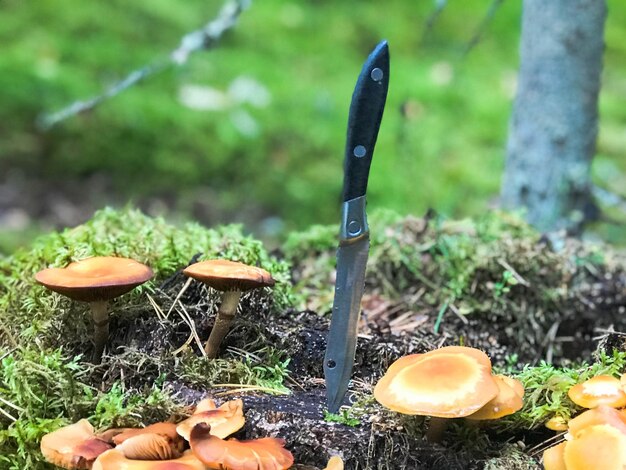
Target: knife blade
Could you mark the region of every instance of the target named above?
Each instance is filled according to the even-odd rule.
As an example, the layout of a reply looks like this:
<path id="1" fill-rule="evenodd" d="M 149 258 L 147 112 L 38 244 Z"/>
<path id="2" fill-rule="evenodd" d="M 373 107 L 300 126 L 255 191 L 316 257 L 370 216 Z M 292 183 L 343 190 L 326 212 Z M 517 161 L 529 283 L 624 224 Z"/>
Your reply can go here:
<path id="1" fill-rule="evenodd" d="M 357 81 L 350 106 L 344 164 L 343 202 L 337 258 L 337 270 L 332 315 L 324 362 L 324 369 L 327 391 L 327 407 L 332 414 L 337 412 L 347 392 L 356 352 L 357 330 L 369 248 L 369 230 L 366 213 L 366 192 L 372 158 L 385 105 L 389 81 L 389 54 L 387 41 L 382 41 L 372 51 L 365 62 Z"/>

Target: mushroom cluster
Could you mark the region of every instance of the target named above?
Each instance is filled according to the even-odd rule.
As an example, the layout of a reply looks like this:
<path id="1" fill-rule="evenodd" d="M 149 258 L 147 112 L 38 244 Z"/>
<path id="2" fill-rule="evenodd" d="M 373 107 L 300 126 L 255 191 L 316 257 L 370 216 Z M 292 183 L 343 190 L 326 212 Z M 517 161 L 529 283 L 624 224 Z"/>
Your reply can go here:
<path id="1" fill-rule="evenodd" d="M 47 461 L 66 469 L 121 470 L 198 470 L 211 469 L 234 470 L 285 470 L 293 465 L 293 456 L 284 446 L 285 440 L 272 437 L 243 441 L 227 437 L 244 426 L 243 404 L 240 399 L 229 401 L 217 407 L 213 400 L 208 399 L 200 402 L 191 416 L 178 424 L 167 422 L 156 423 L 140 429 L 111 429 L 96 435 L 92 427 L 85 419 L 44 436 L 41 442 L 41 451 Z"/>
<path id="2" fill-rule="evenodd" d="M 559 431 L 566 431 L 564 441 L 545 450 L 543 454 L 543 462 L 545 470 L 579 470 L 595 468 L 606 470 L 621 470 L 626 467 L 626 407 L 626 372 L 620 379 L 607 375 L 600 375 L 587 380 L 570 388 L 568 395 L 575 404 L 589 409 L 565 423 L 564 419 L 556 417 L 546 422 L 546 427 Z"/>
<path id="3" fill-rule="evenodd" d="M 473 420 L 482 420 L 495 419 L 513 413 L 521 408 L 524 391 L 521 382 L 508 377 L 492 375 L 491 362 L 485 353 L 474 348 L 459 346 L 448 346 L 425 353 L 405 356 L 393 363 L 374 388 L 374 395 L 377 401 L 391 410 L 410 415 L 422 415 L 431 417 L 430 425 L 426 436 L 431 442 L 439 440 L 447 422 L 443 419 L 464 417 Z"/>

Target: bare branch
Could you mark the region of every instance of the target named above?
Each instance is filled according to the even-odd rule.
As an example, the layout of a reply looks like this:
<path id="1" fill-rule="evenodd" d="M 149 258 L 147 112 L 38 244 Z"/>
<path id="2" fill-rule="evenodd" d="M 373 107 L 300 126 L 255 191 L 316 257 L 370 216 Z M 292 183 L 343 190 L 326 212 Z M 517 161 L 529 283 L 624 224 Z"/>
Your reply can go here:
<path id="1" fill-rule="evenodd" d="M 38 127 L 43 130 L 48 130 L 60 122 L 81 113 L 91 110 L 104 101 L 113 97 L 143 80 L 164 70 L 171 66 L 179 66 L 185 64 L 192 53 L 201 50 L 206 50 L 214 48 L 224 34 L 235 26 L 241 13 L 250 6 L 251 0 L 228 0 L 214 19 L 207 24 L 201 29 L 191 32 L 183 37 L 178 47 L 165 58 L 143 67 L 130 73 L 123 79 L 115 83 L 100 95 L 84 100 L 75 102 L 57 112 L 41 115 L 37 121 Z"/>
<path id="2" fill-rule="evenodd" d="M 425 43 L 426 39 L 430 34 L 437 20 L 447 5 L 448 0 L 435 0 L 435 7 L 426 20 L 423 33 L 420 42 L 421 44 Z"/>
<path id="3" fill-rule="evenodd" d="M 470 53 L 473 49 L 480 41 L 489 24 L 493 19 L 499 7 L 503 4 L 505 0 L 492 0 L 487 13 L 479 25 L 475 30 L 470 40 L 466 45 L 462 55 L 465 56 Z"/>

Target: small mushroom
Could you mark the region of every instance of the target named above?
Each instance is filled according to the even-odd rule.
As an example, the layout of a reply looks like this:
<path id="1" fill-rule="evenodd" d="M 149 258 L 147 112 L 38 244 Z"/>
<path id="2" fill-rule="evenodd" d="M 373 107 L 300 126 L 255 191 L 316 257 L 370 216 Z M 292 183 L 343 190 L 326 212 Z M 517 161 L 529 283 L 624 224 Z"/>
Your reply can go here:
<path id="1" fill-rule="evenodd" d="M 432 416 L 427 436 L 430 441 L 438 441 L 447 422 L 437 418 L 451 418 L 464 417 L 476 412 L 484 406 L 498 394 L 499 388 L 491 373 L 491 363 L 487 355 L 481 351 L 473 348 L 458 346 L 448 346 L 422 354 L 403 357 L 390 366 L 387 372 L 375 386 L 374 395 L 377 401 L 391 410 L 410 415 L 423 415 Z"/>
<path id="2" fill-rule="evenodd" d="M 545 427 L 553 431 L 560 432 L 567 431 L 568 427 L 568 423 L 567 419 L 561 416 L 554 416 L 547 421 L 546 420 Z"/>
<path id="3" fill-rule="evenodd" d="M 180 457 L 175 459 L 161 460 L 145 460 L 129 459 L 120 449 L 112 449 L 100 455 L 93 464 L 92 470 L 206 470 L 206 466 L 195 457 L 191 451 L 187 451 Z"/>
<path id="4" fill-rule="evenodd" d="M 94 257 L 71 263 L 66 268 L 51 268 L 40 271 L 35 275 L 36 281 L 53 291 L 61 294 L 73 300 L 88 302 L 91 309 L 94 325 L 94 352 L 93 359 L 96 364 L 100 363 L 102 355 L 109 333 L 109 322 L 108 301 L 128 292 L 151 278 L 154 274 L 150 268 L 132 259 L 115 257 Z"/>
<path id="5" fill-rule="evenodd" d="M 95 437 L 93 428 L 87 420 L 83 419 L 76 423 L 59 429 L 43 436 L 40 445 L 41 452 L 46 460 L 56 466 L 67 469 L 90 469 L 93 462 L 100 454 L 112 448 L 111 445 Z"/>
<path id="6" fill-rule="evenodd" d="M 159 460 L 176 459 L 182 455 L 183 445 L 182 440 L 176 441 L 172 441 L 163 435 L 150 433 L 136 435 L 126 439 L 119 445 L 116 448 L 124 453 L 126 458 L 140 460 Z"/>
<path id="7" fill-rule="evenodd" d="M 515 379 L 499 375 L 494 375 L 493 378 L 498 386 L 499 390 L 498 395 L 491 400 L 476 412 L 465 417 L 465 419 L 472 420 L 485 420 L 498 419 L 516 412 L 523 407 L 523 385 Z M 521 389 L 521 396 L 519 393 Z"/>
<path id="8" fill-rule="evenodd" d="M 588 470 L 592 469 L 613 470 L 623 470 L 626 466 L 626 435 L 611 425 L 604 424 L 587 427 L 578 433 L 575 438 L 565 443 L 563 455 L 566 470 Z"/>
<path id="9" fill-rule="evenodd" d="M 567 470 L 564 459 L 564 453 L 566 442 L 562 442 L 558 444 L 550 447 L 543 452 L 542 462 L 543 461 L 544 470 Z"/>
<path id="10" fill-rule="evenodd" d="M 211 359 L 217 357 L 219 346 L 228 332 L 236 314 L 237 308 L 242 292 L 257 288 L 274 286 L 275 282 L 270 273 L 260 268 L 246 265 L 242 263 L 225 260 L 209 260 L 193 264 L 184 269 L 183 273 L 187 276 L 195 279 L 215 289 L 223 292 L 222 301 L 211 332 L 205 347 L 206 356 Z"/>
<path id="11" fill-rule="evenodd" d="M 190 444 L 192 452 L 209 468 L 228 470 L 284 470 L 291 467 L 294 460 L 292 454 L 284 448 L 284 440 L 272 437 L 245 441 L 239 441 L 235 439 L 223 440 L 210 434 L 210 425 L 199 423 L 192 430 L 190 436 Z"/>
<path id="12" fill-rule="evenodd" d="M 579 433 L 586 428 L 597 425 L 610 425 L 626 435 L 626 417 L 618 410 L 609 406 L 601 405 L 592 409 L 586 411 L 580 414 L 568 422 L 568 433 L 571 438 L 576 438 Z"/>
<path id="13" fill-rule="evenodd" d="M 340 456 L 334 456 L 329 459 L 329 460 L 324 470 L 344 470 L 344 463 Z"/>
<path id="14" fill-rule="evenodd" d="M 159 422 L 147 426 L 143 428 L 127 428 L 122 430 L 122 432 L 112 437 L 113 443 L 119 446 L 129 439 L 139 435 L 148 434 L 154 434 L 162 436 L 172 443 L 175 448 L 180 445 L 181 438 L 176 431 L 176 424 L 169 422 Z M 112 430 L 107 431 L 111 432 Z"/>
<path id="15" fill-rule="evenodd" d="M 189 442 L 191 430 L 199 423 L 204 423 L 209 425 L 211 430 L 211 434 L 223 439 L 241 429 L 245 423 L 245 419 L 243 415 L 243 403 L 241 399 L 237 399 L 226 402 L 216 409 L 210 409 L 203 412 L 204 406 L 200 406 L 205 402 L 201 402 L 192 416 L 178 424 L 175 431 Z"/>
<path id="16" fill-rule="evenodd" d="M 608 375 L 599 375 L 579 384 L 572 386 L 568 392 L 569 398 L 576 404 L 585 408 L 593 408 L 602 405 L 607 405 L 612 407 L 619 408 L 626 406 L 626 394 L 622 389 L 619 379 Z"/>

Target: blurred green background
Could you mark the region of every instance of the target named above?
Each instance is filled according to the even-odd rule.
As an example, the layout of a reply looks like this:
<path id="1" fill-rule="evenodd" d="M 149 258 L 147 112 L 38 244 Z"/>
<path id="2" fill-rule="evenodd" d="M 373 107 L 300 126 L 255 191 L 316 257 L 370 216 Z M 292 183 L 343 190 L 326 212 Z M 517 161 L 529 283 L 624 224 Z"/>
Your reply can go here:
<path id="1" fill-rule="evenodd" d="M 392 58 L 390 91 L 370 176 L 368 206 L 391 208 L 403 213 L 423 214 L 430 207 L 450 217 L 478 215 L 496 204 L 505 152 L 508 121 L 515 90 L 521 1 L 503 1 L 487 24 L 477 45 L 467 53 L 467 47 L 490 11 L 491 0 L 450 0 L 427 31 L 427 24 L 440 1 L 274 0 L 255 1 L 214 51 L 195 53 L 187 63 L 152 77 L 85 114 L 68 119 L 47 132 L 36 127 L 38 116 L 99 93 L 133 70 L 162 59 L 179 44 L 181 37 L 212 19 L 223 2 L 155 0 L 80 2 L 73 0 L 1 0 L 0 13 L 0 253 L 9 253 L 43 230 L 81 223 L 103 205 L 119 206 L 132 202 L 151 214 L 165 215 L 171 219 L 196 219 L 207 225 L 237 221 L 262 238 L 276 239 L 289 230 L 304 228 L 311 223 L 338 223 L 344 141 L 350 97 L 363 60 L 379 39 L 388 38 Z M 593 171 L 597 185 L 626 195 L 626 4 L 620 0 L 609 0 L 599 142 Z M 610 241 L 624 241 L 623 214 L 609 214 L 618 220 L 604 225 L 599 232 Z"/>

